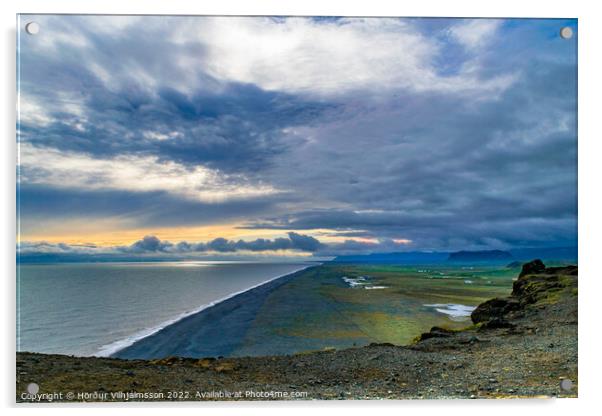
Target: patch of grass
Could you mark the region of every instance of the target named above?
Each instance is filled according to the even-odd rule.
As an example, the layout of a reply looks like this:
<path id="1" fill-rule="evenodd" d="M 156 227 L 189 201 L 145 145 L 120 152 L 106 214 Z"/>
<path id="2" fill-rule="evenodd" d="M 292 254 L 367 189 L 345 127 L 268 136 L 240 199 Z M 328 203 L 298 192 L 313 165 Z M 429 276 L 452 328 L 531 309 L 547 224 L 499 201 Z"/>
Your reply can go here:
<path id="1" fill-rule="evenodd" d="M 342 348 L 374 342 L 401 345 L 411 343 L 413 338 L 435 326 L 458 330 L 470 325 L 470 319 L 458 322 L 424 304 L 453 303 L 475 306 L 494 297 L 503 297 L 510 294 L 515 271 L 499 270 L 490 267 L 468 270 L 453 266 L 439 267 L 408 267 L 389 265 L 344 265 L 326 264 L 312 269 L 274 291 L 265 301 L 247 335 L 244 343 L 238 353 L 242 354 L 267 344 L 265 353 L 295 352 L 321 349 L 326 346 Z M 352 288 L 342 280 L 343 276 L 350 277 L 367 276 L 370 285 L 387 287 L 383 289 L 368 290 L 361 288 Z"/>

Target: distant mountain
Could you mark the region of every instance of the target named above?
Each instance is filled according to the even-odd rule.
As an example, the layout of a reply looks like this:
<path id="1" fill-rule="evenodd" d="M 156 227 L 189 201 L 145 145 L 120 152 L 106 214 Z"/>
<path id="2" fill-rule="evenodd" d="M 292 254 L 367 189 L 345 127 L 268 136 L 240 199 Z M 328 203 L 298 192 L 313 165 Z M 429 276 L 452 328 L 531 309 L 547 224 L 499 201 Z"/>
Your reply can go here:
<path id="1" fill-rule="evenodd" d="M 462 251 L 450 253 L 447 260 L 451 262 L 479 262 L 502 261 L 506 261 L 514 259 L 512 255 L 509 251 L 495 250 L 485 250 L 483 251 Z"/>
<path id="2" fill-rule="evenodd" d="M 577 247 L 553 247 L 551 248 L 524 248 L 505 250 L 494 250 L 446 252 L 407 252 L 375 253 L 363 255 L 342 255 L 333 259 L 332 262 L 337 263 L 363 263 L 386 264 L 407 264 L 411 265 L 424 264 L 424 265 L 448 262 L 463 263 L 482 263 L 486 262 L 499 263 L 510 263 L 515 262 L 520 266 L 525 261 L 529 261 L 537 258 L 545 260 L 567 261 L 576 262 L 577 258 Z"/>
<path id="3" fill-rule="evenodd" d="M 560 260 L 576 262 L 578 257 L 578 251 L 577 247 L 553 247 L 549 248 L 527 248 L 513 249 L 509 250 L 513 257 L 518 260 L 531 260 L 535 259 L 550 260 Z"/>
<path id="4" fill-rule="evenodd" d="M 339 256 L 332 260 L 332 262 L 339 263 L 367 263 L 390 264 L 431 264 L 444 262 L 450 254 L 446 252 L 394 252 L 392 253 L 376 253 L 365 255 L 347 255 Z"/>

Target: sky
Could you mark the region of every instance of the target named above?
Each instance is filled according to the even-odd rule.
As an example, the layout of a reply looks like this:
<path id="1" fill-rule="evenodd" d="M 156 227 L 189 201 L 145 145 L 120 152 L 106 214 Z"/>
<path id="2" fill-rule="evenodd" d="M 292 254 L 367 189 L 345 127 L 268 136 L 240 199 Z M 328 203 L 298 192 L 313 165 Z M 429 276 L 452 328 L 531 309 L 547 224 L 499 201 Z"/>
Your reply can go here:
<path id="1" fill-rule="evenodd" d="M 229 255 L 313 257 L 396 251 L 443 251 L 575 246 L 577 239 L 577 138 L 576 19 L 523 19 L 207 17 L 23 15 L 20 26 L 33 20 L 41 25 L 35 37 L 19 30 L 18 49 L 18 248 L 21 253 L 162 255 L 211 257 Z M 558 36 L 562 26 L 572 26 L 575 36 L 569 40 Z"/>

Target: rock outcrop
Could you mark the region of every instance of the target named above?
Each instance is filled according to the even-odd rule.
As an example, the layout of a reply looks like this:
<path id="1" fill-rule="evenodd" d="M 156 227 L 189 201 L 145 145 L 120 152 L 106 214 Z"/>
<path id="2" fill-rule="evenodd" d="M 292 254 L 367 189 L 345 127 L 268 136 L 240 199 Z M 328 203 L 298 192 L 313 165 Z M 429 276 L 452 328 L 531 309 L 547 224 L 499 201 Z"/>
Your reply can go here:
<path id="1" fill-rule="evenodd" d="M 554 299 L 556 294 L 570 287 L 577 288 L 577 266 L 557 267 L 546 267 L 541 260 L 537 259 L 523 265 L 518 278 L 513 284 L 513 289 L 509 298 L 495 298 L 481 304 L 472 312 L 471 317 L 473 323 L 477 324 L 481 323 L 488 327 L 505 327 L 507 319 L 523 312 L 529 306 L 547 300 Z"/>
<path id="2" fill-rule="evenodd" d="M 539 259 L 536 259 L 532 261 L 524 264 L 523 263 L 521 272 L 519 276 L 520 277 L 531 274 L 535 274 L 542 273 L 546 268 L 546 267 L 543 262 Z"/>
<path id="3" fill-rule="evenodd" d="M 479 330 L 507 328 L 515 328 L 514 319 L 523 316 L 530 307 L 539 305 L 543 303 L 554 303 L 562 293 L 566 293 L 571 290 L 577 291 L 577 278 L 578 270 L 577 266 L 555 267 L 546 267 L 542 260 L 537 259 L 522 265 L 522 269 L 517 280 L 513 284 L 513 289 L 509 297 L 491 299 L 480 304 L 471 314 L 471 319 L 474 324 L 478 324 Z M 458 332 L 434 326 L 429 332 L 421 334 L 415 341 L 419 342 L 433 338 L 447 338 Z"/>
<path id="4" fill-rule="evenodd" d="M 517 299 L 509 298 L 494 298 L 479 305 L 471 314 L 471 319 L 474 324 L 487 322 L 495 320 L 499 321 L 504 319 L 505 316 L 511 312 L 519 309 L 520 305 L 519 301 Z"/>

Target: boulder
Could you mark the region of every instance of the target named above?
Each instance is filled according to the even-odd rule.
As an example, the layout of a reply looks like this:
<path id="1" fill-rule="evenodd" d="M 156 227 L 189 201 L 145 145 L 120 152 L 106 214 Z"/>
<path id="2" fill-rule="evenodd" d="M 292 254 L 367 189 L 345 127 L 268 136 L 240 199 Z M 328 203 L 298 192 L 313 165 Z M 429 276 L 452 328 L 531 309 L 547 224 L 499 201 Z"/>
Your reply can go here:
<path id="1" fill-rule="evenodd" d="M 471 314 L 471 319 L 474 324 L 488 321 L 492 319 L 502 319 L 506 314 L 519 308 L 519 303 L 516 299 L 508 298 L 503 299 L 501 298 L 494 298 L 479 305 Z"/>
<path id="2" fill-rule="evenodd" d="M 546 268 L 545 264 L 539 259 L 536 259 L 532 261 L 524 264 L 523 264 L 521 272 L 518 277 L 520 277 L 531 274 L 538 274 L 543 272 Z"/>

